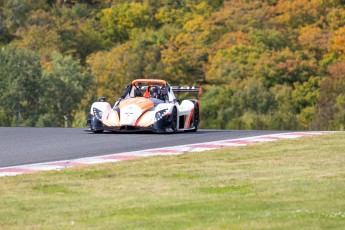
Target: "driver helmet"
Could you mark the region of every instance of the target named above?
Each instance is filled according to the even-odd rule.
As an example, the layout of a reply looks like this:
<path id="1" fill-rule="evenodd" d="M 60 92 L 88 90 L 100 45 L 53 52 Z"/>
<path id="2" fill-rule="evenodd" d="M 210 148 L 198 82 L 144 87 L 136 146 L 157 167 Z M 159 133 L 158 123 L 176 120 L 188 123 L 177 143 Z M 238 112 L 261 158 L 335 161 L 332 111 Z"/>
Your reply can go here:
<path id="1" fill-rule="evenodd" d="M 150 96 L 152 98 L 158 98 L 158 100 L 161 96 L 161 90 L 159 86 L 151 86 L 149 90 Z"/>

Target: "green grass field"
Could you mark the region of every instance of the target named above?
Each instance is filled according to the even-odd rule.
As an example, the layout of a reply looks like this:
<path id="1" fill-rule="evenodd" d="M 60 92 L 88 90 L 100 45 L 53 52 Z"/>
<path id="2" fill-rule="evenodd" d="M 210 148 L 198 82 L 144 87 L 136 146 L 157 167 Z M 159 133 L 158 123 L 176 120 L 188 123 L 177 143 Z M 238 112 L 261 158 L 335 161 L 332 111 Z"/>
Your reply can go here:
<path id="1" fill-rule="evenodd" d="M 0 178 L 0 229 L 345 229 L 345 131 L 332 134 L 266 143 L 199 153 L 189 153 L 184 155 L 151 157 L 110 164 L 105 164 L 55 171 Z"/>

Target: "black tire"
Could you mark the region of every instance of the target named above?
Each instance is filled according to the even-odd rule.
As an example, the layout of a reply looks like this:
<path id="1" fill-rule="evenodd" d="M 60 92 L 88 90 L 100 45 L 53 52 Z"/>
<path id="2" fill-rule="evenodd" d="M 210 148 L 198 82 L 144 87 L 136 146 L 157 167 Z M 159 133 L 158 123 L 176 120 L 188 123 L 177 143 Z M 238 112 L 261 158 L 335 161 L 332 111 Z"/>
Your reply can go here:
<path id="1" fill-rule="evenodd" d="M 102 126 L 101 122 L 95 117 L 93 117 L 91 121 L 91 127 L 90 127 L 92 132 L 98 134 L 102 133 L 105 131 L 103 130 L 98 128 Z"/>
<path id="2" fill-rule="evenodd" d="M 96 130 L 94 131 L 93 132 L 93 133 L 98 134 L 100 134 L 104 132 L 104 130 Z"/>
<path id="3" fill-rule="evenodd" d="M 200 122 L 199 106 L 198 105 L 196 101 L 191 101 L 194 103 L 194 107 L 193 120 L 192 119 L 193 123 L 193 127 L 195 128 L 188 130 L 186 131 L 188 132 L 196 132 L 198 130 L 198 126 Z"/>
<path id="4" fill-rule="evenodd" d="M 177 132 L 178 127 L 177 120 L 177 111 L 176 107 L 174 107 L 172 113 L 172 115 L 171 128 L 174 133 Z"/>

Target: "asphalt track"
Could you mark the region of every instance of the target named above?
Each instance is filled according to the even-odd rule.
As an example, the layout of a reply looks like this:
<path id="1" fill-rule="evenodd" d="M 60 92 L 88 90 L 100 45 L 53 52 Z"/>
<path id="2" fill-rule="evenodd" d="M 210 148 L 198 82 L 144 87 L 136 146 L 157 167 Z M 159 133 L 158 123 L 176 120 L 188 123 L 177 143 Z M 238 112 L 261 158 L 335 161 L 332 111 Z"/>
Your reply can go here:
<path id="1" fill-rule="evenodd" d="M 256 131 L 234 130 L 225 131 L 215 130 L 200 130 L 195 133 L 160 134 L 144 133 L 110 133 L 96 134 L 84 132 L 84 129 L 76 128 L 32 128 L 10 127 L 0 127 L 0 167 L 4 167 L 53 161 L 66 160 L 125 152 L 142 150 L 156 148 L 161 148 L 180 145 L 239 138 L 278 133 L 283 131 Z"/>

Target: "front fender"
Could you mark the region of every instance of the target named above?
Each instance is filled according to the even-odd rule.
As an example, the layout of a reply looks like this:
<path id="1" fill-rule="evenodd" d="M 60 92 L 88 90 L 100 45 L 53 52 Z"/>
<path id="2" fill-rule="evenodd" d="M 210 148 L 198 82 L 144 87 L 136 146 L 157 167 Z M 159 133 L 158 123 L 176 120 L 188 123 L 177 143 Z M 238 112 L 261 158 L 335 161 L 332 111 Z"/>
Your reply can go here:
<path id="1" fill-rule="evenodd" d="M 91 107 L 90 112 L 91 115 L 95 116 L 98 114 L 95 114 L 96 109 L 100 111 L 101 111 L 101 116 L 111 109 L 111 107 L 109 103 L 107 102 L 94 102 Z M 101 119 L 100 117 L 99 119 Z"/>
<path id="2" fill-rule="evenodd" d="M 159 104 L 155 109 L 154 113 L 155 113 L 154 117 L 153 130 L 155 130 L 157 132 L 167 132 L 169 129 L 171 125 L 172 117 L 172 113 L 174 106 L 173 104 Z"/>

